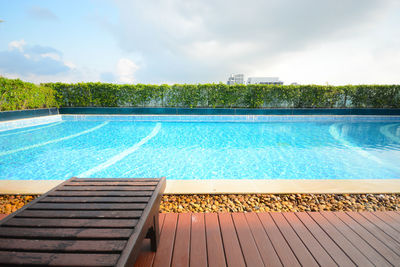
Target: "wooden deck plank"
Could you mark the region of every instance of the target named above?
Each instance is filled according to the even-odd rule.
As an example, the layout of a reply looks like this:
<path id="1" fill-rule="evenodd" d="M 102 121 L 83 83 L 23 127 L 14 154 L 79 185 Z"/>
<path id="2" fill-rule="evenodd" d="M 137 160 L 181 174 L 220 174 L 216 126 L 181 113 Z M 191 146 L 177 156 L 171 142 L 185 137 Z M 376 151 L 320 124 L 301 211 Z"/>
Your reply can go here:
<path id="1" fill-rule="evenodd" d="M 385 213 L 390 216 L 396 221 L 399 223 L 400 223 L 400 214 L 398 212 L 392 211 L 389 211 L 385 212 Z"/>
<path id="2" fill-rule="evenodd" d="M 34 252 L 52 252 L 54 253 L 59 252 L 92 253 L 112 253 L 121 252 L 126 245 L 126 241 L 120 240 L 48 240 L 26 239 L 0 238 L 0 251 L 4 250 Z"/>
<path id="3" fill-rule="evenodd" d="M 58 196 L 56 197 L 65 196 L 77 197 L 90 196 L 97 196 L 108 197 L 124 197 L 151 196 L 153 193 L 153 191 L 56 191 L 48 194 L 48 196 Z"/>
<path id="4" fill-rule="evenodd" d="M 175 235 L 177 222 L 178 214 L 173 213 L 169 213 L 165 215 L 163 228 L 160 237 L 160 241 L 154 261 L 153 266 L 156 267 L 170 266 L 172 258 L 173 247 L 175 240 Z"/>
<path id="5" fill-rule="evenodd" d="M 21 227 L 62 227 L 85 228 L 91 228 L 95 227 L 100 228 L 128 228 L 135 227 L 138 221 L 139 220 L 133 219 L 61 219 L 63 220 L 58 219 L 48 218 L 44 219 L 40 218 L 13 218 L 3 224 L 4 226 Z"/>
<path id="6" fill-rule="evenodd" d="M 43 239 L 104 239 L 112 239 L 117 240 L 124 239 L 128 239 L 131 234 L 133 229 L 124 229 L 116 228 L 112 229 L 90 228 L 46 228 L 44 229 L 40 228 L 36 228 L 33 232 L 31 228 L 9 227 L 0 227 L 0 237 L 28 238 Z"/>
<path id="7" fill-rule="evenodd" d="M 239 241 L 244 258 L 246 266 L 264 266 L 261 256 L 259 252 L 251 231 L 248 224 L 244 213 L 232 213 L 232 217 Z"/>
<path id="8" fill-rule="evenodd" d="M 303 266 L 318 266 L 318 264 L 312 255 L 304 245 L 301 240 L 296 234 L 293 229 L 283 216 L 281 213 L 270 213 L 271 216 L 280 230 L 283 235 L 294 253 L 299 261 Z"/>
<path id="9" fill-rule="evenodd" d="M 334 260 L 339 266 L 356 266 L 353 262 L 339 246 L 348 247 L 350 244 L 350 248 L 358 252 L 363 260 L 357 261 L 363 264 L 366 262 L 370 265 L 362 265 L 365 266 L 374 266 L 360 253 L 331 225 L 327 222 L 323 222 L 324 218 L 318 222 L 324 226 L 322 229 L 306 212 L 296 212 L 295 214 L 302 222 L 312 234 L 324 248 L 326 251 Z M 327 233 L 330 233 L 338 236 L 337 244 L 329 237 Z"/>
<path id="10" fill-rule="evenodd" d="M 269 213 L 257 213 L 258 216 L 261 222 L 275 249 L 281 261 L 284 266 L 301 266 L 296 257 L 278 228 Z"/>
<path id="11" fill-rule="evenodd" d="M 204 213 L 192 213 L 191 216 L 191 230 L 190 253 L 190 262 L 189 267 L 207 267 L 207 250 L 206 237 L 205 224 Z"/>
<path id="12" fill-rule="evenodd" d="M 134 267 L 148 267 L 153 265 L 153 263 L 155 256 L 156 252 L 151 251 L 151 247 L 150 240 L 146 238 L 143 242 L 141 253 L 139 255 L 135 263 Z M 162 232 L 164 220 L 165 218 L 165 214 L 159 214 L 159 223 L 160 231 Z"/>
<path id="13" fill-rule="evenodd" d="M 245 216 L 257 246 L 259 252 L 262 258 L 263 262 L 265 266 L 283 266 L 272 244 L 261 223 L 256 213 L 246 213 Z"/>
<path id="14" fill-rule="evenodd" d="M 155 186 L 97 186 L 69 185 L 64 185 L 56 190 L 55 192 L 66 191 L 149 191 L 153 190 L 157 187 Z"/>
<path id="15" fill-rule="evenodd" d="M 226 267 L 225 255 L 223 246 L 218 217 L 217 213 L 205 213 L 205 222 L 206 232 L 208 264 L 209 267 Z"/>
<path id="16" fill-rule="evenodd" d="M 150 198 L 148 197 L 112 197 L 106 196 L 108 197 L 98 197 L 94 196 L 94 197 L 87 196 L 87 197 L 83 196 L 79 197 L 70 197 L 66 196 L 62 197 L 54 197 L 48 196 L 38 201 L 38 203 L 146 203 L 148 202 Z"/>
<path id="17" fill-rule="evenodd" d="M 355 247 L 359 250 L 374 264 L 378 266 L 390 266 L 390 263 L 382 256 L 372 247 L 366 242 L 355 232 L 348 226 L 337 217 L 334 212 L 322 212 L 321 214 L 330 222 L 334 225 L 336 229 L 340 231 Z"/>
<path id="18" fill-rule="evenodd" d="M 142 210 L 146 207 L 147 203 L 43 203 L 39 202 L 28 210 L 38 210 L 36 209 L 45 210 Z"/>
<path id="19" fill-rule="evenodd" d="M 326 232 L 329 236 L 348 256 L 357 266 L 374 266 L 372 262 L 349 240 L 347 236 L 337 229 L 334 224 L 323 216 L 322 217 L 322 213 L 316 212 L 309 212 L 308 215 Z M 340 259 L 342 258 L 335 257 L 335 259 Z M 355 233 L 350 232 L 351 235 Z M 349 228 L 345 231 L 350 230 Z"/>
<path id="20" fill-rule="evenodd" d="M 390 226 L 390 223 L 385 223 L 385 221 L 375 216 L 370 212 L 360 212 L 359 214 L 361 215 L 369 221 L 375 226 L 377 227 L 388 235 L 393 239 L 399 241 L 400 239 L 400 233 Z"/>
<path id="21" fill-rule="evenodd" d="M 189 266 L 190 247 L 190 243 L 191 235 L 190 237 L 191 229 L 191 213 L 182 213 L 178 215 L 178 220 L 176 232 L 171 266 L 176 267 L 182 267 Z"/>
<path id="22" fill-rule="evenodd" d="M 4 264 L 11 265 L 9 264 L 22 265 L 29 265 L 35 264 L 39 265 L 66 266 L 81 266 L 85 265 L 90 266 L 114 266 L 119 256 L 118 254 L 94 254 L 62 253 L 36 253 L 20 252 L 4 251 L 0 251 L 0 265 Z"/>
<path id="23" fill-rule="evenodd" d="M 385 258 L 388 262 L 392 264 L 396 263 L 400 263 L 400 256 L 393 252 L 388 246 L 389 245 L 384 243 L 368 231 L 366 228 L 369 225 L 362 225 L 357 221 L 352 218 L 347 213 L 341 212 L 336 212 L 335 215 L 339 218 L 349 227 L 355 232 L 369 244 Z"/>
<path id="24" fill-rule="evenodd" d="M 185 258 L 183 266 L 187 266 L 189 260 L 189 266 L 193 267 L 202 266 L 231 266 L 233 257 L 226 265 L 227 256 L 223 246 L 226 242 L 221 236 L 225 235 L 220 231 L 235 232 L 240 248 L 236 247 L 236 252 L 241 253 L 240 257 L 244 257 L 246 266 L 259 266 L 259 260 L 255 263 L 246 261 L 246 256 L 258 251 L 265 266 L 282 266 L 280 255 L 285 266 L 299 266 L 298 261 L 284 237 L 292 238 L 286 233 L 292 231 L 301 241 L 305 249 L 309 248 L 310 252 L 321 266 L 335 265 L 344 266 L 374 266 L 364 254 L 370 258 L 377 256 L 381 258 L 372 261 L 379 263 L 384 258 L 372 248 L 352 229 L 333 213 L 334 218 L 329 218 L 329 212 L 313 212 L 307 213 L 301 212 L 299 213 L 257 213 L 221 214 L 212 213 L 200 214 L 187 214 L 178 216 L 188 216 L 191 222 L 190 235 L 190 242 L 184 242 L 186 245 L 184 254 L 186 258 L 189 249 L 189 259 Z M 181 240 L 189 239 L 188 222 L 182 224 L 175 213 L 175 223 L 166 228 L 171 238 L 167 239 L 161 230 L 164 237 L 159 244 L 164 247 L 162 254 L 167 256 L 158 256 L 159 252 L 147 255 L 147 265 L 139 264 L 146 261 L 141 260 L 136 266 L 151 266 L 157 256 L 165 267 L 170 265 L 174 262 L 176 251 L 183 247 Z M 369 221 L 361 219 L 357 223 L 362 225 L 366 223 L 367 230 L 371 230 L 371 234 L 376 232 L 381 233 L 381 228 Z M 371 213 L 379 223 L 395 232 L 395 230 Z M 193 253 L 198 247 L 202 248 L 198 254 Z M 202 263 L 196 264 L 202 256 Z M 196 235 L 203 240 L 198 242 Z M 380 266 L 390 263 L 385 261 Z M 354 213 L 361 216 L 365 213 Z M 374 230 L 370 227 L 375 227 L 379 230 Z M 370 249 L 374 252 L 368 255 Z M 328 219 L 322 214 L 327 214 Z M 351 242 L 359 242 L 355 245 Z M 310 248 L 314 245 L 318 248 Z M 183 239 L 178 236 L 183 235 Z M 290 263 L 290 254 L 292 258 Z"/>
<path id="25" fill-rule="evenodd" d="M 394 252 L 398 251 L 398 256 L 400 252 L 400 242 L 399 244 L 400 239 L 396 239 L 382 230 L 359 213 L 357 212 L 346 212 L 346 214 L 363 227 L 376 238 L 379 240 L 389 248 L 393 250 Z"/>
<path id="26" fill-rule="evenodd" d="M 238 266 L 245 266 L 245 263 L 243 255 L 233 221 L 230 213 L 222 213 L 218 214 L 221 231 L 223 244 L 227 262 L 227 266 L 231 267 Z"/>
<path id="27" fill-rule="evenodd" d="M 142 211 L 108 211 L 110 210 L 105 211 L 79 210 L 31 210 L 27 209 L 22 213 L 17 215 L 16 218 L 82 218 L 82 219 L 86 218 L 90 219 L 91 218 L 115 218 L 113 219 L 120 218 L 138 218 L 142 215 Z"/>
<path id="28" fill-rule="evenodd" d="M 141 251 L 138 257 L 135 262 L 134 267 L 151 267 L 153 264 L 154 258 L 156 253 L 152 251 L 151 250 L 151 243 L 150 239 L 144 239 L 141 247 Z"/>
<path id="29" fill-rule="evenodd" d="M 383 212 L 371 212 L 370 214 L 383 222 L 394 230 L 400 233 L 400 223 L 399 223 L 396 221 L 390 216 Z"/>
<path id="30" fill-rule="evenodd" d="M 321 265 L 328 266 L 334 266 L 338 265 L 335 262 L 323 247 L 319 243 L 303 224 L 297 217 L 293 212 L 284 212 L 282 214 L 289 223 L 298 236 L 302 241 L 311 253 L 316 261 Z"/>

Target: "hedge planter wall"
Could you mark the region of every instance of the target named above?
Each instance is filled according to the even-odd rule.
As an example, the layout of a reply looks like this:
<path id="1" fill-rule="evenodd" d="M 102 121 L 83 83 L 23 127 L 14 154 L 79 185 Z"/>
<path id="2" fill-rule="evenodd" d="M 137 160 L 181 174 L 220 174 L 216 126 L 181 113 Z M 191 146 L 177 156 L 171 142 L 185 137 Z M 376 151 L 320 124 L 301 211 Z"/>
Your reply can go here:
<path id="1" fill-rule="evenodd" d="M 163 85 L 146 85 L 142 84 L 130 85 L 123 85 L 100 83 L 82 83 L 74 84 L 53 83 L 45 85 L 58 92 L 58 101 L 61 107 L 184 107 L 193 108 L 198 107 L 221 108 L 260 108 L 264 107 L 281 108 L 400 108 L 400 85 L 359 85 L 337 86 L 303 85 L 236 85 L 230 86 L 223 84 L 201 84 L 193 85 L 189 84 Z"/>
<path id="2" fill-rule="evenodd" d="M 29 109 L 57 107 L 57 102 L 55 97 L 56 93 L 51 87 L 47 87 L 42 85 L 36 85 L 32 83 L 24 82 L 18 79 L 9 79 L 0 77 L 0 111 Z"/>
<path id="3" fill-rule="evenodd" d="M 74 84 L 56 83 L 50 83 L 38 85 L 17 80 L 7 79 L 0 76 L 0 111 L 13 110 L 56 107 L 163 107 L 190 108 L 400 108 L 400 85 L 359 85 L 337 86 L 303 85 L 235 85 L 229 86 L 221 83 L 217 84 L 195 84 L 153 85 L 138 84 L 134 85 L 125 85 L 102 83 L 78 83 Z"/>

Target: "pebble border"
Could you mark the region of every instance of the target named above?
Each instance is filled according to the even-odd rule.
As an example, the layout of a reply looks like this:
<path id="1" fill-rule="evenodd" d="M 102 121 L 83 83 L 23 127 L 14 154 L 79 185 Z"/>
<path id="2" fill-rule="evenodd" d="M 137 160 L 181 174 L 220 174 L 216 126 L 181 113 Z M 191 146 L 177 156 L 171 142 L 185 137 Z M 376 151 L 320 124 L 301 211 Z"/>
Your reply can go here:
<path id="1" fill-rule="evenodd" d="M 162 198 L 160 206 L 160 213 L 167 213 L 202 212 L 267 212 L 271 211 L 280 212 L 323 211 L 400 211 L 400 194 L 234 194 L 230 194 L 210 195 L 206 194 L 196 195 L 171 195 L 165 194 Z M 0 214 L 9 214 L 17 210 L 40 195 L 0 195 Z"/>

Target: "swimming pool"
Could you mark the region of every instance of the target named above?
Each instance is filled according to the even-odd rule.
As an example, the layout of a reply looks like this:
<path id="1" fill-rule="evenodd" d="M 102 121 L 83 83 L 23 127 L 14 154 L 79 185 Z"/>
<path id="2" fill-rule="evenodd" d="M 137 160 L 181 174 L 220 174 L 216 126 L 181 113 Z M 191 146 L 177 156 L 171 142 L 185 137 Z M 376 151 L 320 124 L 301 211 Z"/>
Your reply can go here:
<path id="1" fill-rule="evenodd" d="M 169 179 L 185 180 L 190 179 L 400 179 L 400 117 L 396 116 L 215 116 L 108 116 L 86 115 L 59 115 L 42 118 L 38 125 L 33 125 L 30 119 L 19 125 L 0 125 L 0 180 L 58 180 L 73 177 L 158 177 L 165 176 Z"/>

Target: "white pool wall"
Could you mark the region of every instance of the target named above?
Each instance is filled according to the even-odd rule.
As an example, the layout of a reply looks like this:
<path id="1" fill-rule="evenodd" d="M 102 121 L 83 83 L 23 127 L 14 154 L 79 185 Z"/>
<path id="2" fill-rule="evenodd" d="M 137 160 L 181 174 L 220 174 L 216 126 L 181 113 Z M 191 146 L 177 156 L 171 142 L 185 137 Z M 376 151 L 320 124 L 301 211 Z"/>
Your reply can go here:
<path id="1" fill-rule="evenodd" d="M 0 132 L 3 131 L 11 130 L 16 129 L 29 127 L 47 124 L 62 121 L 62 116 L 60 115 L 52 115 L 48 116 L 44 116 L 32 118 L 18 119 L 17 120 L 3 121 L 0 122 Z"/>

